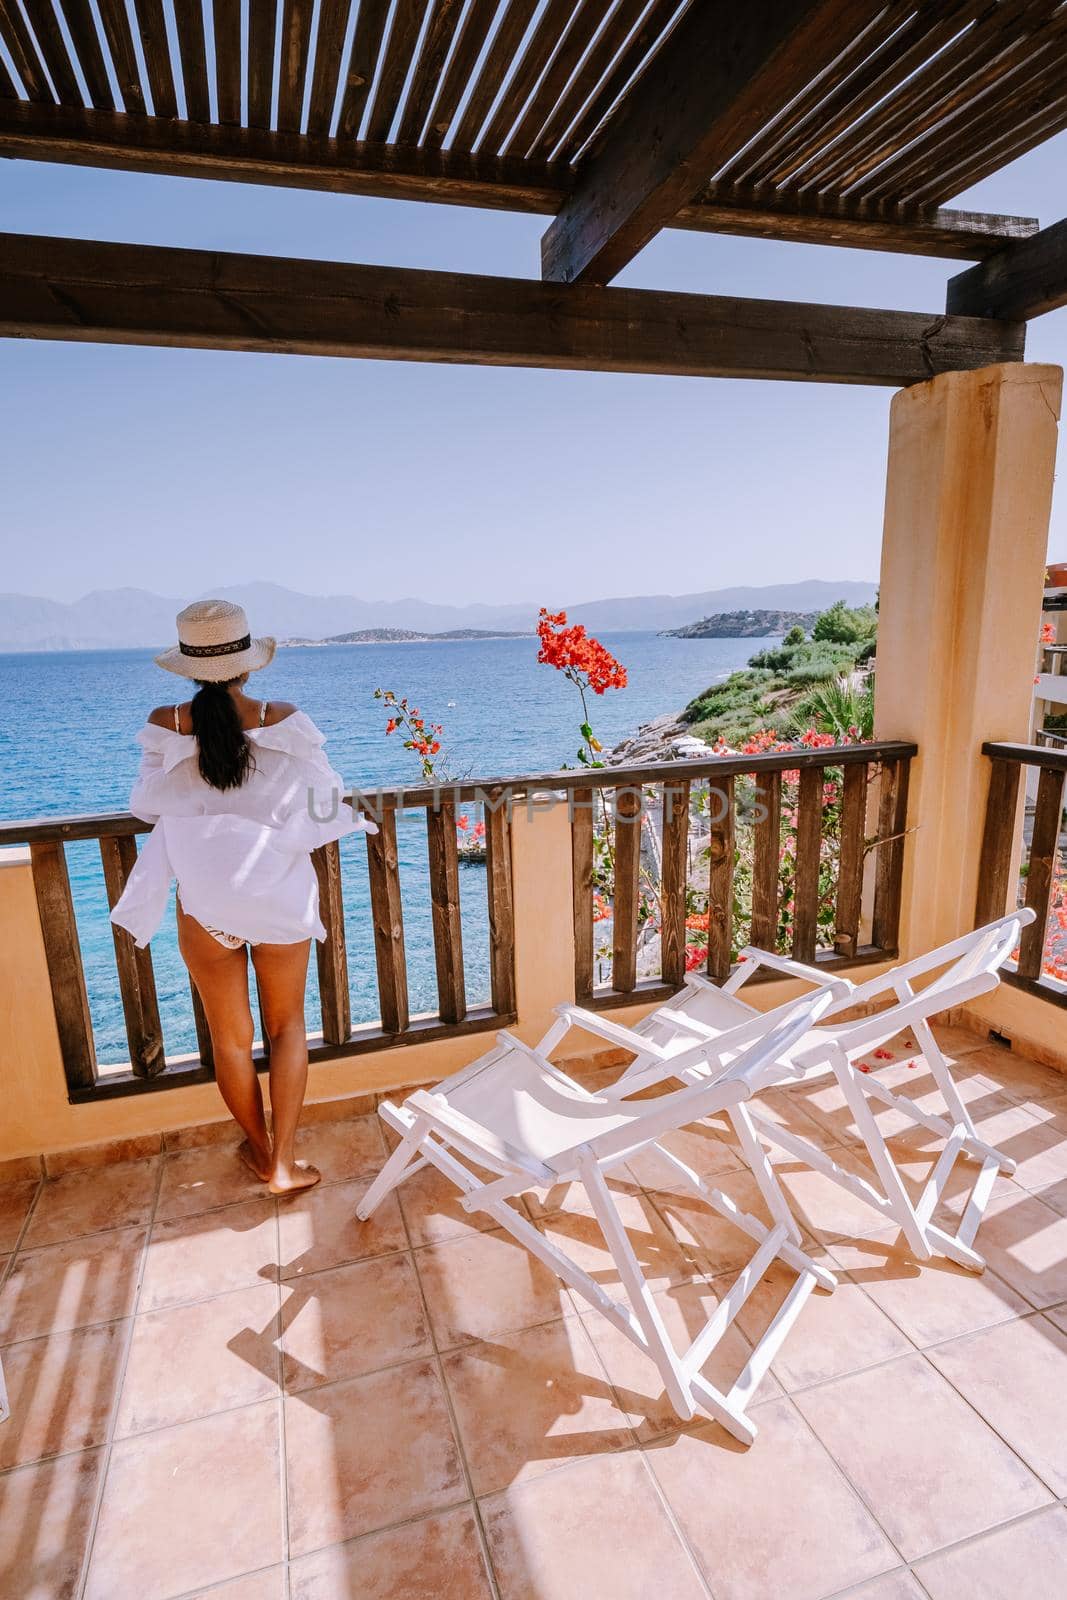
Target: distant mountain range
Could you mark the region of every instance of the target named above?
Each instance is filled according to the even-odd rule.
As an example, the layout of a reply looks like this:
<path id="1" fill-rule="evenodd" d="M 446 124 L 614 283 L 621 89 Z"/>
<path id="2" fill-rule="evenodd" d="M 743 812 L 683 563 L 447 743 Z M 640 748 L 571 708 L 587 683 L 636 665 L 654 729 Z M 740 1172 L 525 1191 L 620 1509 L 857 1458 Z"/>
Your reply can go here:
<path id="1" fill-rule="evenodd" d="M 272 583 L 257 582 L 205 592 L 237 601 L 246 608 L 254 633 L 312 640 L 372 629 L 399 629 L 422 634 L 439 634 L 471 629 L 483 632 L 527 632 L 535 625 L 538 607 L 535 603 L 448 605 L 412 598 L 393 601 L 372 601 L 353 596 L 309 596 Z M 0 594 L 0 652 L 117 648 L 162 647 L 174 641 L 174 614 L 197 595 L 167 598 L 138 588 L 98 590 L 71 604 L 17 594 Z M 734 587 L 697 593 L 610 598 L 572 605 L 552 600 L 553 607 L 566 608 L 570 620 L 599 631 L 660 631 L 679 627 L 716 613 L 754 609 L 815 612 L 842 598 L 852 606 L 873 601 L 877 587 L 873 583 L 812 579 L 794 583 Z"/>

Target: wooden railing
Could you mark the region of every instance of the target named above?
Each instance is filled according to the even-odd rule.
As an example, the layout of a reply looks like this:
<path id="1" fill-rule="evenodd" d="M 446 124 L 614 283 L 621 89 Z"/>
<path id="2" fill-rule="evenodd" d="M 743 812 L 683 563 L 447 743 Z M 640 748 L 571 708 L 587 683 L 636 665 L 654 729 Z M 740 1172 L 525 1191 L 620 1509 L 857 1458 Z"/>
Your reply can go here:
<path id="1" fill-rule="evenodd" d="M 1035 912 L 1035 920 L 1023 931 L 1017 961 L 1006 966 L 1004 975 L 1008 982 L 1067 1007 L 1067 983 L 1053 974 L 1054 965 L 1067 965 L 1067 930 L 1059 940 L 1058 914 L 1067 910 L 1067 886 L 1060 840 L 1063 828 L 1067 751 L 1039 745 L 986 743 L 982 753 L 991 759 L 991 775 L 979 868 L 976 927 L 1004 914 L 1005 906 L 1017 904 L 1021 887 L 1023 903 Z M 1020 804 L 1025 769 L 1037 769 L 1038 779 L 1032 814 Z"/>
<path id="2" fill-rule="evenodd" d="M 355 799 L 378 823 L 379 833 L 364 835 L 380 1020 L 353 1028 L 339 845 L 334 842 L 313 852 L 327 941 L 316 945 L 322 1034 L 308 1040 L 312 1060 L 494 1029 L 515 1020 L 514 940 L 510 854 L 510 812 L 507 792 L 499 784 L 378 791 Z M 167 1060 L 151 949 L 138 950 L 127 931 L 112 925 L 115 959 L 129 1051 L 128 1067 L 100 1070 L 65 846 L 77 841 L 98 840 L 109 910 L 117 903 L 137 857 L 136 835 L 147 831 L 147 825 L 127 813 L 53 818 L 0 824 L 0 845 L 28 844 L 69 1098 L 78 1101 L 199 1082 L 213 1077 L 211 1039 L 200 999 L 192 983 L 190 1000 L 200 1059 Z M 437 1014 L 411 1017 L 397 835 L 399 809 L 424 811 L 427 831 L 427 888 L 430 901 L 438 995 Z M 485 873 L 488 899 L 490 1004 L 468 1008 L 465 992 L 456 817 L 457 803 L 483 811 L 485 824 Z M 264 1029 L 260 1059 L 265 1062 L 270 1048 Z"/>
<path id="3" fill-rule="evenodd" d="M 327 941 L 316 946 L 322 1032 L 308 1039 L 313 1061 L 493 1029 L 517 1020 L 512 866 L 512 808 L 540 796 L 568 804 L 571 822 L 576 996 L 593 1005 L 623 1004 L 674 992 L 688 965 L 686 914 L 695 893 L 708 896 L 706 970 L 719 981 L 730 972 L 737 838 L 752 828 L 753 866 L 746 940 L 772 948 L 779 944 L 783 842 L 795 836 L 790 949 L 800 959 L 840 965 L 890 955 L 896 950 L 911 744 L 889 743 L 546 774 L 433 787 L 384 790 L 350 797 L 378 821 L 379 833 L 364 836 L 379 1019 L 353 1026 L 340 850 L 336 842 L 314 853 Z M 98 841 L 109 908 L 115 906 L 137 858 L 136 838 L 147 826 L 127 813 L 0 824 L 0 845 L 28 844 L 69 1098 L 80 1101 L 204 1081 L 212 1076 L 211 1041 L 199 996 L 190 990 L 199 1055 L 176 1058 L 166 1050 L 151 950 L 137 950 L 129 934 L 113 926 L 114 951 L 129 1054 L 127 1064 L 99 1066 L 66 851 L 74 841 Z M 399 813 L 422 812 L 426 826 L 426 878 L 436 971 L 437 1011 L 411 1015 L 397 827 Z M 489 1004 L 470 1007 L 466 1001 L 456 808 L 484 817 Z M 610 819 L 612 953 L 609 984 L 595 984 L 594 860 L 603 832 L 593 814 Z M 825 901 L 824 782 L 835 774 L 841 783 L 834 873 L 832 943 L 820 948 L 819 896 Z M 637 928 L 645 906 L 649 848 L 656 863 L 659 971 L 642 972 Z M 718 801 L 693 845 L 693 810 L 697 797 L 714 793 Z M 760 798 L 754 821 L 740 808 L 740 788 L 754 781 Z M 795 785 L 796 827 L 783 816 L 783 793 L 791 808 Z M 874 871 L 865 871 L 873 847 Z"/>
<path id="4" fill-rule="evenodd" d="M 910 763 L 917 746 L 891 741 L 590 771 L 566 777 L 572 789 L 572 850 L 576 996 L 584 1003 L 601 1007 L 669 995 L 696 961 L 717 982 L 728 977 L 736 943 L 750 943 L 831 967 L 896 954 Z M 595 928 L 604 905 L 596 887 L 609 851 L 613 881 L 609 982 L 598 984 Z M 658 973 L 640 972 L 640 931 L 658 921 Z M 824 785 L 833 779 L 838 816 L 833 851 L 824 828 Z M 692 904 L 706 905 L 706 950 L 687 939 Z M 792 847 L 788 926 L 782 929 L 783 847 Z M 740 880 L 742 834 L 748 851 L 744 885 Z M 791 824 L 783 812 L 783 797 L 796 816 Z M 693 811 L 707 805 L 704 829 Z"/>

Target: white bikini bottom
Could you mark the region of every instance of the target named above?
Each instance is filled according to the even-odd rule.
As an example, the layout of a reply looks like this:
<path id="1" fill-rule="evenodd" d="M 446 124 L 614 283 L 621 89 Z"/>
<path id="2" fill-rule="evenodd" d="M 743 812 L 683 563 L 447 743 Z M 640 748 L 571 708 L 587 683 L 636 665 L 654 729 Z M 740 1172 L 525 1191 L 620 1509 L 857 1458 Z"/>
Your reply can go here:
<path id="1" fill-rule="evenodd" d="M 241 948 L 246 942 L 243 938 L 212 927 L 201 924 L 209 935 L 218 943 L 225 948 L 233 950 Z M 184 912 L 179 894 L 177 898 L 177 903 L 180 909 Z"/>

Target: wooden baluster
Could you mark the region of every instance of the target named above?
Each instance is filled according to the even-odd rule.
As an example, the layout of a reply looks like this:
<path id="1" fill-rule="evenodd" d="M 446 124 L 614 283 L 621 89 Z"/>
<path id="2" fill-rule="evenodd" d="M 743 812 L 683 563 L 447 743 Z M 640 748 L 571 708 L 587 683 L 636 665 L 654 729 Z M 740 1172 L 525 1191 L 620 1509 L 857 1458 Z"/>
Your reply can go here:
<path id="1" fill-rule="evenodd" d="M 639 787 L 621 787 L 614 791 L 614 880 L 612 988 L 618 992 L 631 992 L 636 987 L 637 975 L 636 971 L 640 859 L 642 832 L 642 794 Z"/>
<path id="2" fill-rule="evenodd" d="M 594 807 L 595 791 L 583 786 L 572 791 L 570 805 L 573 915 L 575 957 L 575 997 L 581 1003 L 593 994 L 594 973 L 593 869 L 594 865 Z"/>
<path id="3" fill-rule="evenodd" d="M 1057 858 L 1063 806 L 1065 774 L 1061 769 L 1042 768 L 1040 772 L 1026 882 L 1026 906 L 1036 912 L 1036 920 L 1022 931 L 1017 971 L 1021 978 L 1038 979 L 1041 973 L 1055 863 Z"/>
<path id="4" fill-rule="evenodd" d="M 455 804 L 443 799 L 426 809 L 429 878 L 438 994 L 438 1012 L 442 1021 L 453 1023 L 463 1020 L 466 1014 Z"/>
<path id="5" fill-rule="evenodd" d="M 320 915 L 328 935 L 323 943 L 315 942 L 323 1039 L 328 1044 L 344 1044 L 351 1035 L 351 1009 L 348 973 L 339 842 L 335 840 L 314 850 L 311 857 L 318 879 Z"/>
<path id="6" fill-rule="evenodd" d="M 904 844 L 907 814 L 910 762 L 906 759 L 883 764 L 880 781 L 878 839 L 872 931 L 873 945 L 889 954 L 896 954 L 899 935 Z"/>
<path id="7" fill-rule="evenodd" d="M 200 996 L 194 983 L 190 977 L 190 988 L 192 1008 L 201 1065 L 213 1072 L 214 1068 L 213 1046 L 206 1016 Z"/>
<path id="8" fill-rule="evenodd" d="M 772 951 L 776 949 L 778 922 L 781 838 L 781 772 L 762 773 L 758 775 L 756 794 L 757 802 L 763 808 L 754 826 L 754 857 L 752 890 L 751 945 Z"/>
<path id="9" fill-rule="evenodd" d="M 800 769 L 798 788 L 792 955 L 796 960 L 813 962 L 816 950 L 822 825 L 822 795 L 825 773 L 823 767 L 811 766 Z"/>
<path id="10" fill-rule="evenodd" d="M 152 1078 L 164 1071 L 166 1064 L 152 958 L 150 948 L 138 949 L 129 931 L 112 923 L 111 927 L 132 1070 L 134 1076 Z M 137 859 L 136 839 L 132 834 L 101 836 L 99 843 L 109 909 L 114 910 Z"/>
<path id="11" fill-rule="evenodd" d="M 730 974 L 733 949 L 733 887 L 736 850 L 735 827 L 735 778 L 730 775 L 712 779 L 709 789 L 709 805 L 710 811 L 707 968 L 708 976 L 718 982 L 723 982 Z"/>
<path id="12" fill-rule="evenodd" d="M 688 782 L 674 782 L 667 780 L 663 788 L 662 860 L 661 877 L 661 973 L 663 981 L 677 987 L 683 983 L 686 969 L 686 929 L 690 787 Z"/>
<path id="13" fill-rule="evenodd" d="M 978 872 L 975 926 L 980 927 L 1003 916 L 1015 900 L 1010 879 L 1014 853 L 1020 784 L 1022 768 L 1019 762 L 992 759 L 990 779 Z"/>
<path id="14" fill-rule="evenodd" d="M 30 844 L 31 864 L 62 1058 L 69 1091 L 92 1089 L 96 1081 L 96 1054 L 82 961 L 64 848 L 61 840 Z"/>
<path id="15" fill-rule="evenodd" d="M 841 808 L 839 856 L 835 919 L 835 952 L 842 957 L 851 958 L 857 954 L 862 913 L 863 878 L 865 859 L 865 837 L 868 782 L 868 767 L 866 763 L 848 764 L 843 770 L 843 790 Z"/>
<path id="16" fill-rule="evenodd" d="M 399 871 L 395 808 L 386 802 L 381 805 L 377 834 L 366 834 L 370 893 L 382 1028 L 389 1033 L 403 1032 L 409 1024 L 409 1005 Z"/>
<path id="17" fill-rule="evenodd" d="M 490 932 L 490 977 L 493 1010 L 500 1016 L 513 1016 L 515 1012 L 514 923 L 511 864 L 511 827 L 505 790 L 493 790 L 484 806 L 486 849 L 488 911 Z"/>

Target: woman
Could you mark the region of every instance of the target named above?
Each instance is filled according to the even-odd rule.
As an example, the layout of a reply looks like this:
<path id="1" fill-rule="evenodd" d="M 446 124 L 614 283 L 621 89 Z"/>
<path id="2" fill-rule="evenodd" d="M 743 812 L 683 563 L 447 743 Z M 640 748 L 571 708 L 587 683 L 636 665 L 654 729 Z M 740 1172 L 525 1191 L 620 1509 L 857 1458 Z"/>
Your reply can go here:
<path id="1" fill-rule="evenodd" d="M 177 616 L 178 645 L 156 658 L 158 665 L 198 684 L 193 700 L 155 709 L 137 738 L 145 752 L 129 806 L 136 816 L 155 824 L 111 917 L 143 947 L 160 926 L 173 878 L 177 879 L 178 944 L 204 1008 L 211 1036 L 216 1080 L 224 1101 L 246 1136 L 240 1151 L 248 1167 L 278 1195 L 306 1189 L 320 1180 L 316 1169 L 295 1159 L 294 1142 L 308 1075 L 304 1001 L 311 938 L 326 938 L 318 907 L 318 884 L 309 851 L 358 829 L 374 829 L 342 802 L 343 784 L 323 753 L 324 737 L 307 716 L 289 703 L 258 701 L 244 691 L 250 674 L 268 665 L 276 651 L 273 638 L 251 639 L 244 609 L 225 600 L 204 600 L 189 606 Z M 267 1040 L 272 1128 L 268 1130 L 259 1082 L 252 1059 L 253 1025 L 249 994 L 246 946 L 250 946 Z"/>

